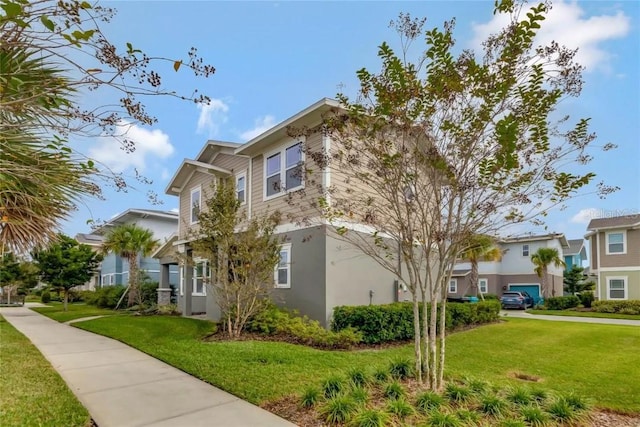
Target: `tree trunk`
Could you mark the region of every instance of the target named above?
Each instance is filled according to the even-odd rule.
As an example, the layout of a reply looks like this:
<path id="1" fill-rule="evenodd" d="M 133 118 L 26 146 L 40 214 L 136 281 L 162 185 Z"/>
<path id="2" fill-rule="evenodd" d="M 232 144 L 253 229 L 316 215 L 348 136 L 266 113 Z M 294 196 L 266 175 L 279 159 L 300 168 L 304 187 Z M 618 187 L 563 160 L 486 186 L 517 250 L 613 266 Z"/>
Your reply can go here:
<path id="1" fill-rule="evenodd" d="M 429 321 L 429 359 L 431 362 L 431 368 L 429 374 L 429 388 L 435 390 L 437 385 L 436 377 L 437 369 L 437 336 L 436 332 L 437 324 L 437 309 L 439 296 L 438 289 L 434 294 L 432 291 L 431 306 L 431 313 Z M 436 288 L 440 288 L 442 286 L 437 284 Z"/>
<path id="2" fill-rule="evenodd" d="M 431 369 L 431 361 L 429 357 L 428 348 L 429 337 L 428 336 L 428 305 L 426 292 L 423 291 L 422 302 L 422 309 L 423 314 L 422 319 L 422 352 L 423 356 L 422 365 L 422 369 L 423 381 L 428 378 L 429 373 Z"/>
<path id="3" fill-rule="evenodd" d="M 138 298 L 137 273 L 137 255 L 133 256 L 130 256 L 128 260 L 129 262 L 129 286 L 130 286 L 128 298 L 128 307 L 132 306 L 138 302 Z"/>
<path id="4" fill-rule="evenodd" d="M 68 303 L 69 291 L 68 289 L 64 289 L 64 303 L 63 305 L 65 313 L 68 309 Z"/>
<path id="5" fill-rule="evenodd" d="M 443 382 L 445 359 L 445 352 L 446 330 L 446 295 L 448 295 L 444 292 L 441 300 L 440 315 L 440 331 L 439 335 L 440 349 L 440 354 L 438 367 L 437 374 L 437 384 L 435 388 L 437 391 L 441 391 L 443 386 Z"/>
<path id="6" fill-rule="evenodd" d="M 542 294 L 543 298 L 547 298 L 548 297 L 547 280 L 547 271 L 546 267 L 543 267 L 542 272 L 541 282 L 542 290 Z"/>
<path id="7" fill-rule="evenodd" d="M 470 278 L 472 290 L 472 295 L 477 296 L 479 291 L 478 278 L 478 265 L 477 260 L 472 260 L 471 263 L 471 267 Z"/>
<path id="8" fill-rule="evenodd" d="M 414 330 L 414 348 L 415 362 L 416 378 L 419 384 L 422 384 L 423 378 L 423 373 L 422 368 L 423 358 L 421 350 L 420 316 L 419 315 L 419 304 L 417 292 L 417 288 L 412 294 Z"/>

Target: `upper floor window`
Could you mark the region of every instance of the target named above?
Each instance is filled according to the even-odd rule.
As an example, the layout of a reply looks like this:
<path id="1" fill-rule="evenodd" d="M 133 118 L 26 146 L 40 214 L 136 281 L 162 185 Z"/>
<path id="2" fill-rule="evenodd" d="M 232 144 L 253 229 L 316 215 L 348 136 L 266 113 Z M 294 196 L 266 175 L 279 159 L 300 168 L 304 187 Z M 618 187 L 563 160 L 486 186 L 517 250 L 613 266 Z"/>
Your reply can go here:
<path id="1" fill-rule="evenodd" d="M 529 256 L 529 246 L 528 244 L 524 244 L 523 246 L 522 244 L 522 256 L 526 256 L 525 257 Z"/>
<path id="2" fill-rule="evenodd" d="M 190 219 L 192 224 L 198 222 L 198 217 L 200 212 L 201 200 L 201 189 L 202 188 L 198 187 L 191 190 L 190 211 Z"/>
<path id="3" fill-rule="evenodd" d="M 302 142 L 298 142 L 272 154 L 265 157 L 265 190 L 264 194 L 265 198 L 275 197 L 285 192 L 297 189 L 303 187 L 303 160 Z"/>
<path id="4" fill-rule="evenodd" d="M 242 204 L 245 204 L 247 199 L 246 198 L 246 175 L 243 171 L 242 173 L 236 175 L 236 193 L 238 201 Z"/>
<path id="5" fill-rule="evenodd" d="M 448 292 L 453 294 L 456 293 L 457 293 L 457 279 L 451 279 L 449 283 Z"/>
<path id="6" fill-rule="evenodd" d="M 275 268 L 274 272 L 275 286 L 277 288 L 291 288 L 291 243 L 283 244 L 280 250 L 280 258 L 278 263 Z"/>
<path id="7" fill-rule="evenodd" d="M 625 232 L 613 232 L 607 234 L 607 254 L 626 254 L 625 237 Z"/>

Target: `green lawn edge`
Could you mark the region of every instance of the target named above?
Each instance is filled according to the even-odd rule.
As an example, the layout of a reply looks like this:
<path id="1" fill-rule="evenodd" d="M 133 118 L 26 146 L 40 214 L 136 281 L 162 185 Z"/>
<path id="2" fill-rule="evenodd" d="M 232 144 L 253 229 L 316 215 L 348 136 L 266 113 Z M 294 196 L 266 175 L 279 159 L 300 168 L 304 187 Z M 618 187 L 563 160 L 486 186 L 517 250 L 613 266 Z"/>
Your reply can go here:
<path id="1" fill-rule="evenodd" d="M 64 311 L 63 303 L 57 302 L 52 302 L 46 307 L 30 307 L 30 309 L 59 322 L 63 323 L 68 321 L 87 317 L 98 316 L 104 316 L 119 315 L 123 313 L 108 309 L 99 308 L 81 303 L 76 303 L 68 304 L 68 310 Z"/>
<path id="2" fill-rule="evenodd" d="M 573 317 L 609 318 L 615 319 L 640 320 L 640 315 L 636 315 L 612 313 L 589 312 L 570 310 L 542 310 L 530 309 L 525 312 L 532 314 L 539 315 L 568 316 Z"/>
<path id="3" fill-rule="evenodd" d="M 503 386 L 529 384 L 564 393 L 575 392 L 591 400 L 595 407 L 630 414 L 640 413 L 640 383 L 633 379 L 640 377 L 640 367 L 635 349 L 640 348 L 640 330 L 633 326 L 583 324 L 570 322 L 559 323 L 525 319 L 509 319 L 503 322 L 449 335 L 447 342 L 447 375 L 454 377 L 475 377 Z M 119 340 L 209 383 L 255 404 L 259 404 L 293 394 L 299 394 L 310 385 L 319 385 L 323 379 L 359 366 L 372 371 L 387 366 L 392 359 L 411 358 L 413 349 L 410 344 L 388 348 L 351 351 L 327 351 L 279 342 L 259 341 L 202 341 L 213 328 L 212 322 L 178 317 L 145 316 L 103 318 L 79 323 L 74 326 Z M 541 379 L 538 384 L 516 379 L 516 374 L 523 374 Z"/>
<path id="4" fill-rule="evenodd" d="M 92 425 L 90 415 L 67 386 L 60 376 L 32 343 L 0 315 L 0 363 L 2 379 L 0 383 L 0 423 L 1 427 L 50 426 L 81 427 Z"/>

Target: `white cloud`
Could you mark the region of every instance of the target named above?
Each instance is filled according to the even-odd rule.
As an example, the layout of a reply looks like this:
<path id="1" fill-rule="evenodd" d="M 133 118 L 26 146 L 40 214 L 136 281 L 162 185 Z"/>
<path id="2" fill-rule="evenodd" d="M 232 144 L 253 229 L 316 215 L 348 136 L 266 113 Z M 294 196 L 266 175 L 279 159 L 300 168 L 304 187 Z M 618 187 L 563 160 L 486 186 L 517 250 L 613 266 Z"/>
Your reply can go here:
<path id="1" fill-rule="evenodd" d="M 177 213 L 179 213 L 179 208 L 174 208 L 170 209 L 170 212 Z"/>
<path id="2" fill-rule="evenodd" d="M 254 128 L 248 130 L 243 132 L 239 135 L 242 140 L 247 141 L 252 139 L 273 127 L 276 123 L 275 121 L 275 117 L 271 115 L 266 115 L 255 120 Z"/>
<path id="3" fill-rule="evenodd" d="M 197 124 L 196 132 L 199 134 L 207 134 L 209 138 L 215 137 L 219 134 L 220 126 L 227 122 L 228 119 L 227 114 L 230 108 L 221 99 L 212 99 L 208 105 L 202 104 L 198 104 L 198 108 L 200 112 Z"/>
<path id="4" fill-rule="evenodd" d="M 172 177 L 172 175 L 167 168 L 163 168 L 161 174 L 161 178 L 164 182 L 165 181 Z"/>
<path id="5" fill-rule="evenodd" d="M 136 125 L 129 124 L 125 122 L 120 122 L 116 127 L 114 134 L 134 143 L 136 149 L 130 153 L 123 151 L 121 142 L 115 138 L 110 136 L 101 137 L 95 145 L 89 149 L 89 157 L 98 162 L 106 166 L 112 171 L 116 173 L 123 172 L 131 168 L 136 168 L 139 172 L 143 172 L 146 168 L 147 162 L 153 159 L 163 159 L 167 158 L 173 154 L 175 150 L 169 139 L 169 136 L 159 129 L 149 130 Z"/>
<path id="6" fill-rule="evenodd" d="M 578 224 L 588 224 L 591 220 L 596 218 L 600 218 L 602 214 L 601 210 L 594 208 L 587 208 L 581 210 L 570 219 L 570 222 Z"/>
<path id="7" fill-rule="evenodd" d="M 612 55 L 600 44 L 605 41 L 625 37 L 630 31 L 630 18 L 621 11 L 611 15 L 601 15 L 585 17 L 585 11 L 574 1 L 559 1 L 553 3 L 553 7 L 541 25 L 541 29 L 536 38 L 536 45 L 545 45 L 554 40 L 560 44 L 572 49 L 579 48 L 575 60 L 589 71 L 596 69 L 610 71 L 610 62 Z M 497 32 L 508 24 L 510 19 L 508 15 L 500 14 L 493 17 L 489 22 L 482 24 L 473 24 L 474 37 L 473 46 L 478 48 L 488 35 Z M 521 19 L 526 18 L 526 13 L 521 13 Z"/>

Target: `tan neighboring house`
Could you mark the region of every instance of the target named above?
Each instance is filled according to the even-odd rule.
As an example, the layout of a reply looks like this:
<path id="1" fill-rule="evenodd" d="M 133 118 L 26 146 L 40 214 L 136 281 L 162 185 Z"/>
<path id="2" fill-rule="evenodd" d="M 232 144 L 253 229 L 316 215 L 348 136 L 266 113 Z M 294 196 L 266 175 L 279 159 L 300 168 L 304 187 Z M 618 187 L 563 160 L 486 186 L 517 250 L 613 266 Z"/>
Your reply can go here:
<path id="1" fill-rule="evenodd" d="M 322 115 L 339 106 L 337 101 L 324 98 L 244 144 L 216 141 L 208 141 L 194 158 L 184 160 L 166 188 L 166 193 L 179 198 L 179 222 L 177 236 L 158 249 L 156 255 L 160 260 L 163 272 L 171 265 L 179 265 L 179 287 L 178 306 L 183 315 L 206 313 L 207 317 L 217 321 L 220 314 L 211 291 L 206 284 L 210 271 L 207 261 L 193 257 L 190 240 L 197 230 L 198 210 L 205 207 L 205 200 L 211 195 L 212 185 L 223 179 L 232 179 L 236 186 L 237 196 L 246 210 L 249 217 L 278 210 L 283 214 L 283 222 L 276 231 L 283 242 L 280 254 L 280 263 L 274 270 L 275 288 L 273 294 L 275 302 L 285 307 L 298 310 L 327 326 L 334 307 L 340 305 L 355 305 L 389 303 L 407 297 L 393 274 L 379 266 L 375 261 L 336 238 L 319 218 L 319 212 L 307 204 L 290 205 L 287 201 L 289 193 L 303 190 L 309 200 L 317 200 L 331 184 L 332 171 L 327 167 L 321 169 L 312 161 L 306 161 L 304 152 L 329 152 L 331 140 L 321 132 L 314 132 L 306 137 L 291 137 L 288 131 L 289 127 L 315 129 L 322 125 Z M 318 186 L 305 182 L 300 171 L 302 167 L 308 170 Z M 166 286 L 161 275 L 160 288 L 166 290 Z M 312 219 L 300 223 L 299 218 Z"/>
<path id="2" fill-rule="evenodd" d="M 591 220 L 587 228 L 588 232 L 585 237 L 589 241 L 591 257 L 590 270 L 591 276 L 597 280 L 596 295 L 599 300 L 640 300 L 640 214 L 596 219 Z"/>
<path id="3" fill-rule="evenodd" d="M 517 237 L 499 240 L 498 245 L 502 252 L 502 257 L 500 261 L 479 261 L 478 266 L 478 290 L 483 293 L 494 294 L 500 296 L 506 291 L 526 291 L 537 301 L 542 297 L 541 290 L 541 279 L 534 272 L 535 267 L 531 260 L 531 255 L 541 248 L 545 247 L 557 249 L 562 260 L 564 251 L 569 249 L 569 244 L 564 234 L 548 234 Z M 448 288 L 448 295 L 453 298 L 471 295 L 473 291 L 469 278 L 472 265 L 468 262 L 461 262 L 456 264 L 452 278 Z M 549 265 L 547 278 L 548 296 L 563 296 L 563 267 L 557 267 Z"/>

